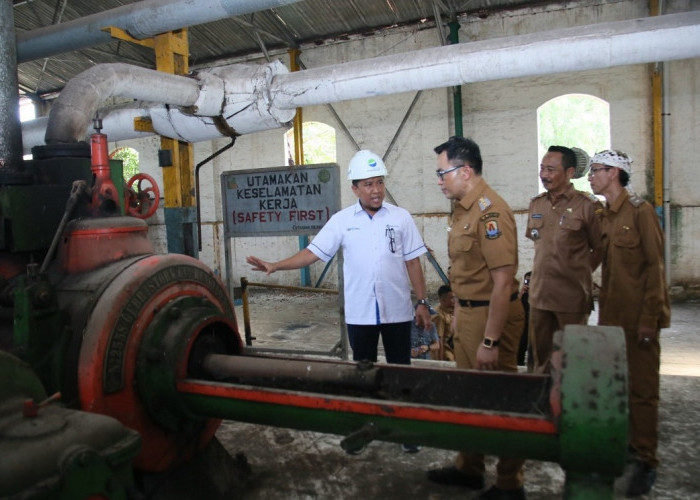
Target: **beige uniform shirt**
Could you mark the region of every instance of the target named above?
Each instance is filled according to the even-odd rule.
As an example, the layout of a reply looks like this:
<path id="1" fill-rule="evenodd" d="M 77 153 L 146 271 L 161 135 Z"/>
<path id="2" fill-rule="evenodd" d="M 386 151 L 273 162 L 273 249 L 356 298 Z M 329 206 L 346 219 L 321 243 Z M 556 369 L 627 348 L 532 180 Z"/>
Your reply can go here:
<path id="1" fill-rule="evenodd" d="M 543 193 L 531 200 L 525 236 L 534 242 L 535 253 L 529 292 L 529 302 L 531 306 L 543 310 L 572 313 L 589 313 L 593 307 L 592 286 L 591 251 L 601 249 L 601 227 L 600 220 L 603 210 L 602 204 L 594 195 L 578 191 L 570 183 L 568 189 L 558 197 L 553 198 L 549 192 Z"/>
<path id="2" fill-rule="evenodd" d="M 621 326 L 625 328 L 635 329 L 642 325 L 657 329 L 668 327 L 670 323 L 670 306 L 664 271 L 663 235 L 653 206 L 636 195 L 631 195 L 625 190 L 605 211 L 602 220 L 603 236 L 602 287 L 600 294 L 599 324 Z"/>
<path id="3" fill-rule="evenodd" d="M 490 270 L 507 265 L 518 266 L 518 252 L 515 220 L 512 211 L 505 201 L 481 178 L 475 188 L 455 205 L 451 225 L 448 229 L 448 253 L 451 265 L 449 273 L 450 285 L 452 290 L 459 299 L 489 301 L 493 287 Z M 511 293 L 518 293 L 518 282 L 514 278 Z"/>
<path id="4" fill-rule="evenodd" d="M 443 310 L 439 304 L 436 308 L 436 314 L 431 318 L 436 327 L 439 338 L 441 343 L 439 351 L 431 351 L 431 359 L 444 360 L 454 361 L 455 359 L 452 345 L 453 339 L 452 323 L 454 316 L 454 310 L 448 311 Z"/>

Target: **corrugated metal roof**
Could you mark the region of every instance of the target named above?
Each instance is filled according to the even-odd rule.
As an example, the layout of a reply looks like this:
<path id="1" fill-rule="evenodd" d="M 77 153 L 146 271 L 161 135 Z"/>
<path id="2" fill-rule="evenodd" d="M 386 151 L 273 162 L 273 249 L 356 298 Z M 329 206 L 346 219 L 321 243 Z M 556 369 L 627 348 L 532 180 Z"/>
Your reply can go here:
<path id="1" fill-rule="evenodd" d="M 434 25 L 434 0 L 303 0 L 296 3 L 191 27 L 189 31 L 190 51 L 190 65 L 197 66 L 212 64 L 222 59 L 231 61 L 260 55 L 265 52 L 326 43 L 330 40 L 372 35 L 378 31 L 399 27 Z M 98 63 L 123 62 L 151 68 L 155 67 L 155 58 L 152 50 L 129 42 L 115 40 L 106 44 L 39 60 L 20 63 L 18 73 L 21 93 L 42 96 L 58 91 L 75 75 Z M 30 31 L 38 28 L 83 17 L 131 3 L 125 0 L 13 0 L 16 31 Z M 444 22 L 450 13 L 479 15 L 495 10 L 511 9 L 535 3 L 518 0 L 435 0 Z"/>

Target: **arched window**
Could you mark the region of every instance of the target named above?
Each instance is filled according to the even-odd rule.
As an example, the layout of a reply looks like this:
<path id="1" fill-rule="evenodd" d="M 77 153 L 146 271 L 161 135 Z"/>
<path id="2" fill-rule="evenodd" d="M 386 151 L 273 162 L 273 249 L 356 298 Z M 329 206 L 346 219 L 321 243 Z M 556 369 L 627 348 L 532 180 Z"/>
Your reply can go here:
<path id="1" fill-rule="evenodd" d="M 128 147 L 121 147 L 114 150 L 110 155 L 110 159 L 122 160 L 123 164 L 123 170 L 122 174 L 124 179 L 127 181 L 136 174 L 139 173 L 139 154 L 135 149 Z"/>
<path id="2" fill-rule="evenodd" d="M 567 94 L 551 99 L 538 108 L 537 112 L 538 134 L 538 158 L 536 163 L 539 171 L 539 163 L 550 145 L 558 145 L 581 149 L 586 152 L 589 157 L 597 152 L 610 147 L 610 118 L 609 103 L 594 96 L 583 94 Z M 579 190 L 591 192 L 586 176 L 573 180 L 574 186 Z M 540 181 L 539 186 L 539 192 L 543 192 L 544 188 Z"/>
<path id="3" fill-rule="evenodd" d="M 303 142 L 304 164 L 309 164 L 332 163 L 336 162 L 336 132 L 334 128 L 320 122 L 304 122 L 302 131 L 303 137 Z M 285 159 L 285 164 L 290 165 L 294 165 L 294 131 L 291 129 L 285 133 L 284 149 Z"/>

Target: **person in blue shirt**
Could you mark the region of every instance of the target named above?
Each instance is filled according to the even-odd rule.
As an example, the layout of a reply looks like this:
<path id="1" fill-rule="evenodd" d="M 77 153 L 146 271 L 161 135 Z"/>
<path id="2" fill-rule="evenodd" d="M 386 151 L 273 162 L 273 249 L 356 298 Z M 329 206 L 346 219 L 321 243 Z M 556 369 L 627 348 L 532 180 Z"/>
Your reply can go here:
<path id="1" fill-rule="evenodd" d="M 411 328 L 411 341 L 412 345 L 411 350 L 411 357 L 415 359 L 431 359 L 431 354 L 434 355 L 439 352 L 440 348 L 440 339 L 439 339 L 436 326 L 433 323 L 429 330 L 424 330 L 423 328 L 419 328 L 414 321 Z"/>

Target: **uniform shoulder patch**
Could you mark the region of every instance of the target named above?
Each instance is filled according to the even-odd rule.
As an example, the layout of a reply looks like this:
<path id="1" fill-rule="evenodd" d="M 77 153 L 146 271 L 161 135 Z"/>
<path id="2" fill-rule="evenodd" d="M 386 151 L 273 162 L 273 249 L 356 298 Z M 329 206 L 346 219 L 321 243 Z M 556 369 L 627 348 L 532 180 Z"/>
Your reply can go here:
<path id="1" fill-rule="evenodd" d="M 502 234 L 498 225 L 498 221 L 494 219 L 491 219 L 485 222 L 485 229 L 486 235 L 484 236 L 488 239 L 495 239 L 501 236 Z"/>
<path id="2" fill-rule="evenodd" d="M 645 200 L 637 194 L 635 193 L 630 193 L 629 198 L 629 202 L 636 208 L 640 206 Z"/>
<path id="3" fill-rule="evenodd" d="M 579 190 L 575 190 L 575 193 L 580 196 L 581 196 L 594 203 L 600 202 L 600 201 L 595 194 L 588 192 Z"/>
<path id="4" fill-rule="evenodd" d="M 491 218 L 497 218 L 501 215 L 500 214 L 499 212 L 490 212 L 485 214 L 480 217 L 480 220 L 484 221 Z"/>
<path id="5" fill-rule="evenodd" d="M 489 208 L 492 204 L 491 200 L 487 197 L 483 196 L 479 198 L 477 202 L 479 207 L 482 212 Z"/>

